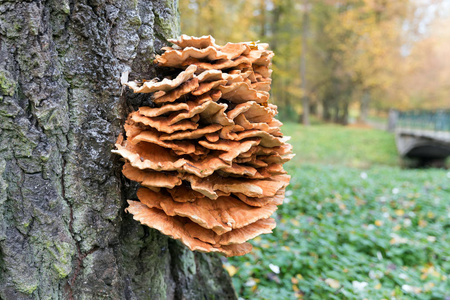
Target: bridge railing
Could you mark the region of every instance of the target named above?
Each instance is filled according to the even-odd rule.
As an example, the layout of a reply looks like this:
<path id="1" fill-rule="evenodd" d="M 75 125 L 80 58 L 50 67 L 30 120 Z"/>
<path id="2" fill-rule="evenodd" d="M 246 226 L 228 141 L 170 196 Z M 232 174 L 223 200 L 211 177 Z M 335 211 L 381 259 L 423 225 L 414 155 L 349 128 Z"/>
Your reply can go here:
<path id="1" fill-rule="evenodd" d="M 412 111 L 392 111 L 390 115 L 390 123 L 389 125 L 390 129 L 413 129 L 435 131 L 450 131 L 450 110 L 437 110 L 433 111 L 417 110 Z"/>

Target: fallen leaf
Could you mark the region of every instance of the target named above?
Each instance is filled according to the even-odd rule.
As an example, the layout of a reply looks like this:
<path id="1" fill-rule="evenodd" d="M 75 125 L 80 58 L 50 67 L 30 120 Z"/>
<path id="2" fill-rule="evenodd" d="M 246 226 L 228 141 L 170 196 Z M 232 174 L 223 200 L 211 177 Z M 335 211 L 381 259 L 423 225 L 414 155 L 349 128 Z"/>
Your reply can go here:
<path id="1" fill-rule="evenodd" d="M 231 277 L 232 277 L 237 273 L 238 269 L 232 265 L 224 265 L 223 267 L 225 268 Z"/>
<path id="2" fill-rule="evenodd" d="M 413 286 L 407 285 L 402 285 L 402 287 L 401 287 L 404 292 L 418 294 L 422 292 L 421 288 Z"/>
<path id="3" fill-rule="evenodd" d="M 336 289 L 340 288 L 341 285 L 339 281 L 336 280 L 331 278 L 327 278 L 325 281 L 325 283 L 326 283 L 332 288 Z"/>
<path id="4" fill-rule="evenodd" d="M 419 227 L 423 227 L 422 228 L 426 226 L 427 226 L 427 221 L 426 221 L 422 219 L 420 219 L 418 223 Z"/>
<path id="5" fill-rule="evenodd" d="M 292 219 L 290 220 L 293 225 L 296 226 L 300 226 L 300 222 L 299 221 L 295 219 Z"/>
<path id="6" fill-rule="evenodd" d="M 397 209 L 396 211 L 395 209 L 395 214 L 398 216 L 403 216 L 405 213 L 406 212 L 402 209 Z"/>

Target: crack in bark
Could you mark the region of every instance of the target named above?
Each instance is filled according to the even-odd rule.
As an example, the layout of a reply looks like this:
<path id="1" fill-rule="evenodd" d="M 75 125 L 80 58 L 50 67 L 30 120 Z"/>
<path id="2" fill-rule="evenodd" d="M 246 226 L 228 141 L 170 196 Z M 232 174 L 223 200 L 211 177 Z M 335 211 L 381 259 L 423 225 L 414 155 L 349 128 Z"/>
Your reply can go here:
<path id="1" fill-rule="evenodd" d="M 62 193 L 62 197 L 69 207 L 70 212 L 69 227 L 69 231 L 73 240 L 75 241 L 77 253 L 76 260 L 77 261 L 75 269 L 71 278 L 69 277 L 66 284 L 66 288 L 69 300 L 73 300 L 74 299 L 72 286 L 74 286 L 77 278 L 82 268 L 83 260 L 89 255 L 100 249 L 98 246 L 95 246 L 84 254 L 81 249 L 80 241 L 77 240 L 73 227 L 74 216 L 73 215 L 73 204 L 66 198 L 65 185 L 65 175 L 66 159 L 62 156 L 63 165 L 62 163 L 61 181 Z"/>
<path id="2" fill-rule="evenodd" d="M 61 184 L 61 189 L 62 197 L 69 207 L 70 213 L 70 217 L 68 227 L 69 225 L 69 231 L 73 240 L 75 241 L 77 252 L 77 269 L 73 274 L 72 278 L 67 280 L 66 289 L 68 293 L 68 299 L 73 300 L 73 291 L 72 287 L 75 281 L 78 274 L 78 268 L 82 265 L 80 260 L 81 254 L 80 245 L 78 241 L 76 240 L 73 228 L 73 208 L 71 204 L 66 197 L 65 184 L 65 173 L 66 161 L 62 155 L 62 159 Z"/>

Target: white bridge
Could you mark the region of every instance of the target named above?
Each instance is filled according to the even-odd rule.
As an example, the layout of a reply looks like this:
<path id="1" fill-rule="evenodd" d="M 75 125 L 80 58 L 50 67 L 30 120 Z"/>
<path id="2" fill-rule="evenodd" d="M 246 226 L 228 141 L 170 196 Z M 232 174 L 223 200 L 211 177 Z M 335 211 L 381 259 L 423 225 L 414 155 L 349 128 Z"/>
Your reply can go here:
<path id="1" fill-rule="evenodd" d="M 398 128 L 396 131 L 396 144 L 400 155 L 404 157 L 424 159 L 446 159 L 446 157 L 450 156 L 450 132 L 444 131 L 436 131 L 416 129 L 408 129 Z"/>
<path id="2" fill-rule="evenodd" d="M 446 158 L 450 156 L 450 112 L 446 111 L 439 111 L 435 112 L 427 111 L 418 111 L 404 112 L 392 111 L 390 114 L 390 128 L 395 130 L 396 140 L 396 144 L 399 154 L 404 157 L 418 160 L 425 163 L 430 162 L 440 162 L 445 165 Z"/>

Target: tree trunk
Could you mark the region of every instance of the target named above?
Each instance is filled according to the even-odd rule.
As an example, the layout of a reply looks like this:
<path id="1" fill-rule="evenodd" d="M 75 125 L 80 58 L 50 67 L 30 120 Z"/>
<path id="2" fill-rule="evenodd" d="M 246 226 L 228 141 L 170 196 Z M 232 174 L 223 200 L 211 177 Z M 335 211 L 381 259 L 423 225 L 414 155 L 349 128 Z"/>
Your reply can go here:
<path id="1" fill-rule="evenodd" d="M 370 100 L 370 93 L 368 90 L 364 90 L 361 98 L 360 105 L 360 114 L 359 121 L 362 123 L 366 123 L 368 119 L 369 108 Z"/>
<path id="2" fill-rule="evenodd" d="M 342 104 L 341 115 L 339 122 L 339 124 L 346 125 L 348 125 L 349 121 L 349 104 L 348 99 L 345 99 Z"/>
<path id="3" fill-rule="evenodd" d="M 266 26 L 267 28 L 266 19 L 266 10 L 267 12 L 265 0 L 259 0 L 260 15 L 259 19 L 260 27 L 260 38 L 265 38 L 266 36 Z"/>
<path id="4" fill-rule="evenodd" d="M 301 60 L 301 65 L 300 69 L 301 79 L 301 86 L 303 95 L 302 98 L 302 106 L 303 110 L 302 121 L 303 125 L 308 126 L 310 125 L 309 114 L 310 114 L 309 110 L 310 106 L 309 101 L 309 96 L 307 90 L 306 68 L 307 40 L 309 33 L 309 4 L 307 0 L 303 1 L 304 9 L 302 24 L 302 34 L 301 41 L 302 39 Z"/>
<path id="5" fill-rule="evenodd" d="M 166 44 L 166 40 L 179 34 L 177 2 L 168 0 L 107 1 L 101 0 L 77 1 L 57 0 L 41 1 L 10 1 L 0 3 L 0 299 L 236 299 L 234 290 L 218 256 L 191 252 L 183 246 L 154 230 L 141 226 L 124 212 L 125 200 L 134 196 L 135 186 L 120 176 L 121 163 L 110 152 L 129 108 L 129 101 L 121 96 L 119 78 L 122 71 L 129 70 L 140 76 L 152 77 L 156 74 L 151 66 L 153 52 Z M 132 105 L 140 105 L 144 98 L 135 97 Z"/>
<path id="6" fill-rule="evenodd" d="M 330 122 L 332 117 L 331 108 L 332 102 L 333 104 L 334 99 L 332 99 L 330 95 L 326 94 L 325 95 L 322 101 L 323 110 L 322 113 L 322 119 L 327 122 Z"/>

